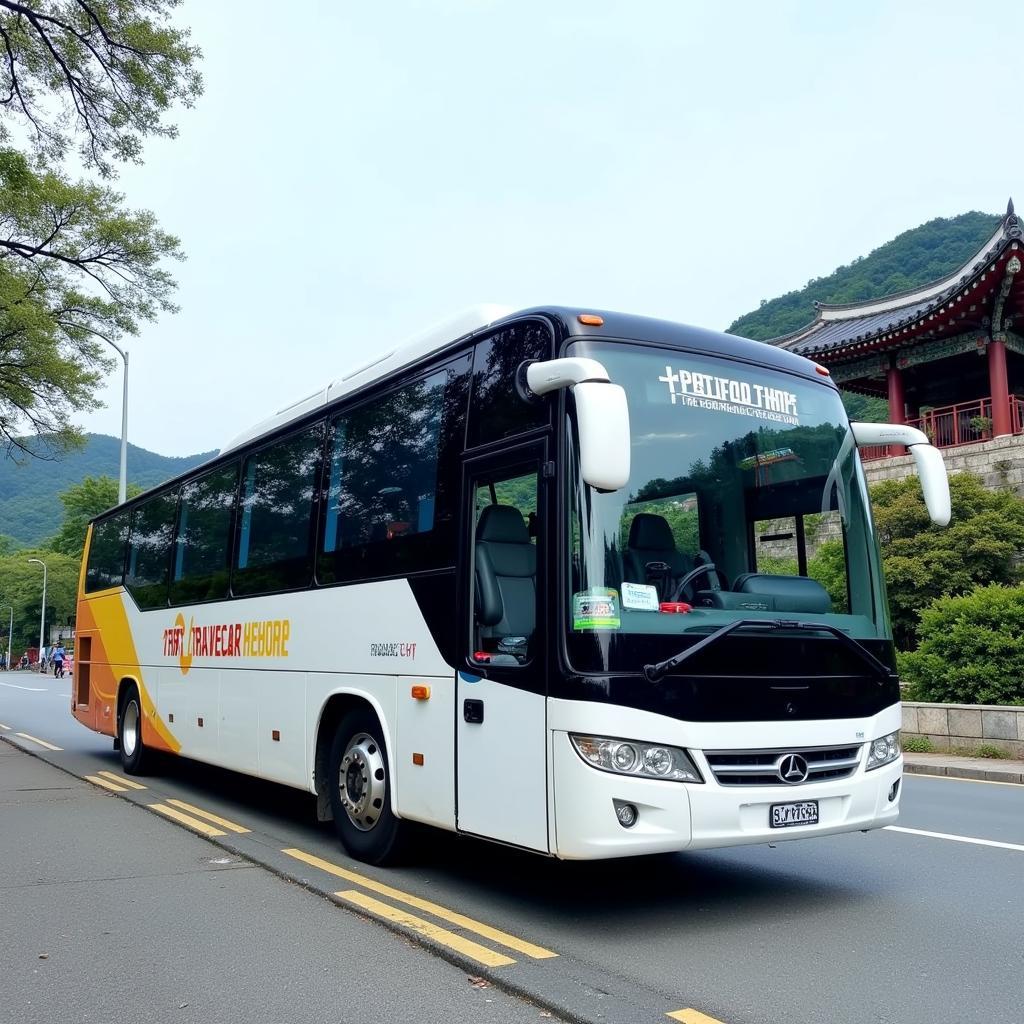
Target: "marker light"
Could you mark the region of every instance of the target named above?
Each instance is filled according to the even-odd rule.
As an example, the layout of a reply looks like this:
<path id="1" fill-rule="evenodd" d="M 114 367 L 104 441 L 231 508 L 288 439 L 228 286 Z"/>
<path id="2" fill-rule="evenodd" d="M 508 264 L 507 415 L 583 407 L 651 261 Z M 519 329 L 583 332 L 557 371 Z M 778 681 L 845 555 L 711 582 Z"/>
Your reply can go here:
<path id="1" fill-rule="evenodd" d="M 636 741 L 628 741 L 611 738 L 570 734 L 572 744 L 582 759 L 595 768 L 612 773 L 637 777 L 696 783 L 704 783 L 696 767 L 685 750 L 679 748 Z"/>
<path id="2" fill-rule="evenodd" d="M 824 376 L 830 376 L 830 371 L 825 367 L 819 364 L 815 364 L 815 369 L 818 374 Z"/>
<path id="3" fill-rule="evenodd" d="M 871 742 L 866 768 L 869 771 L 894 761 L 899 757 L 901 750 L 899 740 L 899 732 L 896 731 Z"/>
<path id="4" fill-rule="evenodd" d="M 601 315 L 581 313 L 577 318 L 580 323 L 584 325 L 595 326 L 603 326 L 604 322 L 603 317 L 599 316 Z"/>

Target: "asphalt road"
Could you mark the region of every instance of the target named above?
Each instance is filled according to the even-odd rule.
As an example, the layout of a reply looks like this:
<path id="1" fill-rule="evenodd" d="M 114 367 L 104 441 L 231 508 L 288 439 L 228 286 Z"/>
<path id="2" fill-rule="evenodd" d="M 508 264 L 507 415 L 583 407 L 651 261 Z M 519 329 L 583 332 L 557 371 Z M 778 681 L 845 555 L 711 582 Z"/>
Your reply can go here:
<path id="1" fill-rule="evenodd" d="M 480 973 L 570 1017 L 627 1024 L 668 1019 L 735 1024 L 932 1024 L 938 1021 L 1020 1024 L 1024 1019 L 1024 787 L 907 776 L 898 829 L 765 846 L 612 862 L 562 863 L 471 840 L 428 833 L 405 868 L 372 869 L 344 857 L 329 826 L 317 825 L 311 796 L 186 761 L 171 760 L 159 776 L 143 780 L 148 789 L 119 794 L 141 805 L 176 799 L 252 830 L 213 837 L 215 843 L 325 894 L 361 890 L 357 909 L 375 918 L 389 912 L 372 903 L 387 885 L 386 901 L 423 920 L 446 912 L 449 932 L 469 938 L 515 962 L 477 966 Z M 103 771 L 122 774 L 109 740 L 88 731 L 69 716 L 67 682 L 14 672 L 0 678 L 0 722 L 9 728 L 2 734 L 80 777 Z M 465 969 L 477 962 L 432 933 L 416 939 Z M 502 943 L 486 937 L 477 925 L 502 930 Z M 51 751 L 18 731 L 62 749 Z M 391 921 L 401 932 L 420 925 Z M 338 903 L 352 905 L 353 897 L 333 896 Z"/>

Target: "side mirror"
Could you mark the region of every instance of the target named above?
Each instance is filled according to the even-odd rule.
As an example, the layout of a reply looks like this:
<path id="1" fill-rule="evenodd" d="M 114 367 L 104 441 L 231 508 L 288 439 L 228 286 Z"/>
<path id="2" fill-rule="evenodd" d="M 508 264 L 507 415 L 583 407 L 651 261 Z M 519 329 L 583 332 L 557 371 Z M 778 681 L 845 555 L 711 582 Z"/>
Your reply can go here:
<path id="1" fill-rule="evenodd" d="M 581 476 L 585 483 L 601 491 L 614 491 L 624 487 L 629 478 L 631 441 L 627 399 L 624 389 L 619 385 L 611 383 L 607 372 L 600 362 L 585 358 L 566 358 L 529 363 L 525 368 L 526 391 L 538 396 L 567 387 L 571 388 L 575 400 L 579 435 Z"/>
<path id="2" fill-rule="evenodd" d="M 951 505 L 947 472 L 940 452 L 932 446 L 923 432 L 907 425 L 854 422 L 851 427 L 857 447 L 895 444 L 907 446 L 914 457 L 927 509 L 933 522 L 941 526 L 947 526 L 951 517 Z"/>

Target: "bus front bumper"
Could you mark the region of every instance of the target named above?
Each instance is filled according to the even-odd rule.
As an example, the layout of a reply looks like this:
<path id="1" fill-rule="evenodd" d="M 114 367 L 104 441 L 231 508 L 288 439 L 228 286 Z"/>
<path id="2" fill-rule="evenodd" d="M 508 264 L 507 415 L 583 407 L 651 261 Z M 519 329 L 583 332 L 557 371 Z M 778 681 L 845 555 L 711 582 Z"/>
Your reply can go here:
<path id="1" fill-rule="evenodd" d="M 553 734 L 553 816 L 554 854 L 563 859 L 598 859 L 777 842 L 879 828 L 897 821 L 901 786 L 892 791 L 902 777 L 902 757 L 887 766 L 866 773 L 861 765 L 851 778 L 797 786 L 720 786 L 711 778 L 703 784 L 688 784 L 618 775 L 591 767 L 577 755 L 566 733 Z M 818 824 L 773 828 L 769 826 L 771 804 L 817 801 L 819 818 Z M 617 815 L 617 805 L 628 804 L 636 810 L 636 823 L 624 828 Z M 706 778 L 711 774 L 701 765 Z"/>

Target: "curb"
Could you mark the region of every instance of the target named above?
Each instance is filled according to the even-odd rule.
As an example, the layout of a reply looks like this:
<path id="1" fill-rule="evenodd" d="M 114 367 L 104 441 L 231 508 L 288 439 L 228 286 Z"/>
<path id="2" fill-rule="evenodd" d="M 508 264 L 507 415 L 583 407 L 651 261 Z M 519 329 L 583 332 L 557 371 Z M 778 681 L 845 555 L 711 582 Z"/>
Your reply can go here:
<path id="1" fill-rule="evenodd" d="M 999 782 L 1006 784 L 1024 785 L 1024 773 L 1007 770 L 980 768 L 937 764 L 904 762 L 904 774 L 963 779 L 977 781 Z"/>

